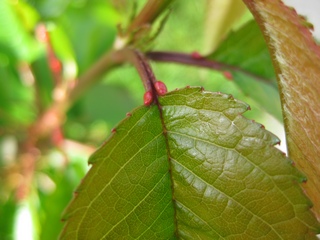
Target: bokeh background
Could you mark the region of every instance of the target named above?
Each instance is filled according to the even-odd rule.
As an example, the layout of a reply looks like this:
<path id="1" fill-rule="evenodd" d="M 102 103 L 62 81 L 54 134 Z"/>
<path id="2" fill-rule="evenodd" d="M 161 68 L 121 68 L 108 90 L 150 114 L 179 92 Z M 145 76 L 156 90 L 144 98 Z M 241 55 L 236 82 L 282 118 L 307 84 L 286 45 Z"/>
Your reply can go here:
<path id="1" fill-rule="evenodd" d="M 93 0 L 1 0 L 0 5 L 0 240 L 15 239 L 24 240 L 39 239 L 56 240 L 64 224 L 60 220 L 64 209 L 72 198 L 73 192 L 89 168 L 87 161 L 91 153 L 105 141 L 114 126 L 130 111 L 141 104 L 144 90 L 135 69 L 129 65 L 125 65 L 110 72 L 98 83 L 87 91 L 69 110 L 62 126 L 36 148 L 37 160 L 32 173 L 32 180 L 27 194 L 22 197 L 17 196 L 16 190 L 25 180 L 21 170 L 22 147 L 28 136 L 29 127 L 61 94 L 61 90 L 89 68 L 102 54 L 112 48 L 117 34 L 117 24 L 122 22 L 124 27 L 132 14 L 132 5 L 120 9 L 113 6 L 129 1 Z M 281 121 L 262 109 L 255 99 L 244 93 L 235 82 L 226 79 L 224 75 L 218 72 L 179 65 L 151 63 L 157 78 L 165 82 L 170 90 L 188 85 L 200 85 L 211 91 L 219 91 L 232 94 L 236 98 L 249 103 L 253 109 L 245 115 L 263 124 L 282 139 L 281 149 L 285 152 L 285 143 L 283 127 Z M 153 50 L 171 50 L 189 53 L 195 51 L 202 52 L 209 48 L 205 44 L 206 30 L 206 1 L 194 1 L 176 0 L 170 16 L 163 30 L 153 44 Z M 306 15 L 315 26 L 315 36 L 320 39 L 319 15 L 320 5 L 319 0 L 285 0 L 289 5 L 296 6 L 299 13 Z M 250 12 L 245 12 L 231 28 L 235 31 L 252 18 Z M 51 53 L 60 62 L 50 61 Z M 137 12 L 145 1 L 139 0 Z M 42 36 L 44 31 L 48 33 L 49 39 Z"/>

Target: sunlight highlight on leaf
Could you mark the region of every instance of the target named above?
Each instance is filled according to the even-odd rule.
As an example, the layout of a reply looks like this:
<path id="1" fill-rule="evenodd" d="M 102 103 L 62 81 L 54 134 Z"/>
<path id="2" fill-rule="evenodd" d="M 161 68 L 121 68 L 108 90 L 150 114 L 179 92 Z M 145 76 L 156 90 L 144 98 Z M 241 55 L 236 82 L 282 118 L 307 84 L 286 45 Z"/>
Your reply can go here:
<path id="1" fill-rule="evenodd" d="M 263 236 L 267 239 L 299 238 L 314 239 L 317 224 L 309 209 L 311 204 L 302 193 L 298 183 L 303 181 L 304 177 L 297 171 L 280 151 L 272 146 L 278 142 L 278 138 L 266 130 L 259 124 L 245 118 L 241 114 L 248 110 L 248 105 L 235 99 L 230 95 L 208 92 L 200 88 L 184 88 L 159 97 L 159 105 L 143 106 L 137 109 L 115 128 L 112 135 L 106 142 L 90 159 L 92 167 L 76 192 L 76 197 L 65 212 L 66 225 L 60 239 L 116 239 L 121 237 L 128 239 L 233 239 L 236 235 L 252 240 Z"/>

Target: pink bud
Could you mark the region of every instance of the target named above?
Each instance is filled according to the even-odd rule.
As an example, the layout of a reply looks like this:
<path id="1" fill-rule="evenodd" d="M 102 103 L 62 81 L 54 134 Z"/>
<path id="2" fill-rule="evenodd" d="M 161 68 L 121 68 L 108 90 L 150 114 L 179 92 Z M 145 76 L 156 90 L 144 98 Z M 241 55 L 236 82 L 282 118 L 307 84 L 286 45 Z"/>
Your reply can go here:
<path id="1" fill-rule="evenodd" d="M 227 71 L 224 71 L 223 74 L 225 77 L 226 78 L 230 80 L 233 80 L 233 76 L 231 72 Z"/>
<path id="2" fill-rule="evenodd" d="M 158 95 L 160 95 L 160 96 L 165 94 L 167 93 L 167 89 L 166 85 L 162 82 L 161 81 L 157 81 L 154 85 L 155 88 Z"/>
<path id="3" fill-rule="evenodd" d="M 144 95 L 144 104 L 145 106 L 149 106 L 153 101 L 153 95 L 151 91 L 147 91 Z"/>
<path id="4" fill-rule="evenodd" d="M 195 51 L 196 52 L 193 52 L 191 53 L 191 57 L 194 59 L 202 59 L 203 57 L 200 53 Z"/>

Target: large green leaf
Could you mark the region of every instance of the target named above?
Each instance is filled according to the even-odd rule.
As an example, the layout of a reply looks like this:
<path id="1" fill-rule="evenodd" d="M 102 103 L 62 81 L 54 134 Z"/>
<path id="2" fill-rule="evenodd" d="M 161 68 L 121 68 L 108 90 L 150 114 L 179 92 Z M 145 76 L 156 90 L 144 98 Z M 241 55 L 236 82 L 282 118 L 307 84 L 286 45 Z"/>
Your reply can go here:
<path id="1" fill-rule="evenodd" d="M 244 0 L 258 22 L 268 44 L 270 50 L 277 74 L 282 104 L 288 147 L 288 154 L 296 163 L 298 168 L 304 171 L 308 177 L 308 181 L 304 186 L 305 191 L 314 204 L 314 211 L 320 221 L 320 148 L 319 144 L 320 134 L 319 124 L 320 120 L 320 116 L 319 112 L 320 106 L 320 48 L 315 42 L 308 28 L 309 24 L 292 9 L 287 7 L 279 0 L 271 0 L 267 1 L 257 0 Z"/>
<path id="2" fill-rule="evenodd" d="M 248 109 L 248 105 L 234 99 L 229 95 L 207 92 L 200 88 L 184 88 L 167 94 L 159 99 L 159 105 L 143 106 L 137 109 L 115 128 L 112 135 L 90 159 L 92 167 L 76 192 L 76 196 L 63 217 L 67 220 L 61 239 L 204 239 L 257 239 L 261 237 L 265 239 L 316 239 L 317 222 L 309 210 L 310 203 L 302 192 L 297 182 L 304 181 L 304 177 L 293 167 L 290 160 L 274 146 L 279 140 L 259 124 L 245 118 L 241 114 Z"/>

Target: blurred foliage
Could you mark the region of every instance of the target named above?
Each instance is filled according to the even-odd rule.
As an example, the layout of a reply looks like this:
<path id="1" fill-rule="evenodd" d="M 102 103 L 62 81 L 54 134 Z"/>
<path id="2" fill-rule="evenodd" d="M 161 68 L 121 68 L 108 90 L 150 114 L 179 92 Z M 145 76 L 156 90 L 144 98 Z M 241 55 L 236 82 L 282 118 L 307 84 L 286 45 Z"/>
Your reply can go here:
<path id="1" fill-rule="evenodd" d="M 39 115 L 49 107 L 56 95 L 57 86 L 65 84 L 83 73 L 104 53 L 112 48 L 117 35 L 117 23 L 123 23 L 122 27 L 126 26 L 130 19 L 145 4 L 145 0 L 129 1 L 97 0 L 2 0 L 0 4 L 0 174 L 0 239 L 14 239 L 18 231 L 25 231 L 19 223 L 22 206 L 30 212 L 33 226 L 32 239 L 56 239 L 63 225 L 60 221 L 63 210 L 72 197 L 73 191 L 87 171 L 87 159 L 94 149 L 101 144 L 115 125 L 131 110 L 141 104 L 144 90 L 135 68 L 126 65 L 113 70 L 76 102 L 68 112 L 66 120 L 63 126 L 64 140 L 63 145 L 58 146 L 49 141 L 43 141 L 40 156 L 34 176 L 32 191 L 26 200 L 27 204 L 15 202 L 14 190 L 22 179 L 19 173 L 18 159 L 20 148 L 26 136 L 28 127 L 36 120 Z M 198 50 L 204 41 L 205 1 L 193 1 L 187 4 L 183 0 L 178 0 L 172 5 L 172 10 L 163 30 L 153 44 L 154 50 L 167 50 L 189 52 Z M 229 80 L 219 72 L 169 64 L 152 63 L 156 76 L 167 84 L 169 90 L 189 85 L 200 85 L 211 91 L 219 91 L 233 94 L 237 98 L 247 102 L 254 108 L 262 106 L 240 86 L 238 82 Z M 63 65 L 62 84 L 53 76 L 48 58 L 48 47 L 36 34 L 40 24 L 44 24 L 50 36 L 52 49 Z M 266 93 L 262 97 L 267 108 L 275 106 Z M 246 116 L 261 120 L 264 112 L 252 112 Z"/>

